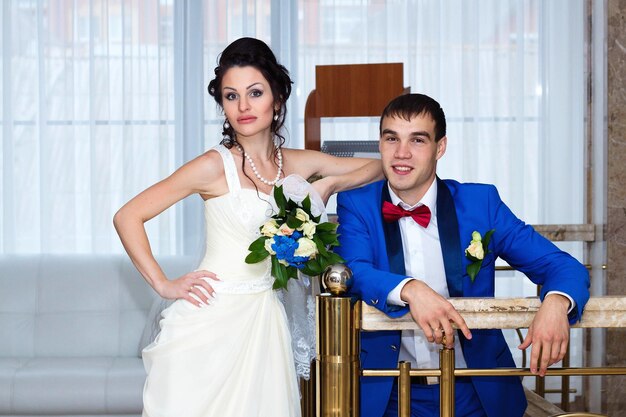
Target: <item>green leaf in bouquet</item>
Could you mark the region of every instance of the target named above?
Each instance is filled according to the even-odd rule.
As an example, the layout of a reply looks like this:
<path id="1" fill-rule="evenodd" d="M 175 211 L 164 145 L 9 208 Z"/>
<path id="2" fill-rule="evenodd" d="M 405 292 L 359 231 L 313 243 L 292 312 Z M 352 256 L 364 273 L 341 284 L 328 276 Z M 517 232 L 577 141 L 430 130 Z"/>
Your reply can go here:
<path id="1" fill-rule="evenodd" d="M 245 259 L 245 262 L 249 264 L 257 263 L 263 260 L 268 256 L 269 256 L 269 252 L 266 249 L 262 248 L 264 249 L 252 251 L 248 254 Z"/>
<path id="2" fill-rule="evenodd" d="M 282 184 L 281 186 L 275 187 L 274 190 L 274 198 L 278 208 L 280 210 L 278 215 L 279 217 L 283 217 L 285 216 L 285 212 L 286 200 L 283 191 Z"/>
<path id="3" fill-rule="evenodd" d="M 284 207 L 286 215 L 287 216 L 290 214 L 295 215 L 295 209 L 298 207 L 296 203 L 289 199 L 287 199 Z"/>
<path id="4" fill-rule="evenodd" d="M 298 274 L 298 269 L 294 267 L 288 267 L 286 268 L 288 275 L 289 278 L 297 279 L 298 277 L 297 272 Z"/>
<path id="5" fill-rule="evenodd" d="M 307 195 L 303 201 L 302 202 L 302 207 L 305 212 L 310 215 L 311 215 L 311 200 L 309 195 L 307 193 Z"/>
<path id="6" fill-rule="evenodd" d="M 287 216 L 287 220 L 286 222 L 289 227 L 293 229 L 297 229 L 298 227 L 302 226 L 303 222 L 302 220 L 298 219 L 294 216 L 290 214 L 290 215 Z"/>
<path id="7" fill-rule="evenodd" d="M 321 219 L 321 215 L 314 217 L 312 217 L 313 222 L 317 223 L 318 224 L 319 224 Z"/>
<path id="8" fill-rule="evenodd" d="M 321 233 L 320 232 L 319 237 L 325 245 L 339 246 L 339 243 L 337 239 L 337 235 L 333 233 L 334 234 L 326 233 Z"/>
<path id="9" fill-rule="evenodd" d="M 306 274 L 311 276 L 315 276 L 320 274 L 324 271 L 323 270 L 318 259 L 314 258 L 306 262 L 305 267 L 301 270 Z"/>
<path id="10" fill-rule="evenodd" d="M 328 264 L 334 264 L 341 263 L 341 264 L 345 263 L 345 260 L 338 254 L 334 252 L 330 251 L 329 252 L 328 251 L 329 255 L 327 258 L 328 262 Z"/>
<path id="11" fill-rule="evenodd" d="M 336 232 L 338 225 L 337 223 L 327 222 L 323 222 L 325 223 L 321 223 L 316 226 L 316 231 L 319 232 Z"/>
<path id="12" fill-rule="evenodd" d="M 317 273 L 306 265 L 301 269 L 302 273 L 303 273 L 307 275 L 312 276 L 318 275 Z"/>
<path id="13" fill-rule="evenodd" d="M 277 258 L 272 257 L 272 274 L 276 280 L 273 285 L 273 289 L 286 288 L 288 279 L 289 279 L 287 268 L 279 262 Z"/>
<path id="14" fill-rule="evenodd" d="M 328 251 L 327 252 L 326 246 L 316 233 L 312 239 L 316 245 L 317 248 L 320 254 L 323 256 L 327 255 Z"/>
<path id="15" fill-rule="evenodd" d="M 265 250 L 265 241 L 269 238 L 265 236 L 261 236 L 251 243 L 249 247 L 248 248 L 249 251 L 258 251 L 262 249 Z"/>
<path id="16" fill-rule="evenodd" d="M 318 259 L 322 271 L 328 266 L 332 264 L 338 263 L 340 262 L 334 262 L 335 258 L 332 256 L 332 252 L 327 252 L 327 254 L 323 256 L 319 256 Z"/>

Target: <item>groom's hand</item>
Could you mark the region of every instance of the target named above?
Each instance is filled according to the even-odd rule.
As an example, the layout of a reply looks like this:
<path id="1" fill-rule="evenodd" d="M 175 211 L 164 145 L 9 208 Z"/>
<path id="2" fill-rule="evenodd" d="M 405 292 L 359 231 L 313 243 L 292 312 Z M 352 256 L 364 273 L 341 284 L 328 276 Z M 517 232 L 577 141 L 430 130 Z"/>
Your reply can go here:
<path id="1" fill-rule="evenodd" d="M 530 360 L 530 368 L 532 373 L 545 376 L 547 367 L 563 359 L 567 350 L 569 338 L 569 324 L 567 316 L 568 310 L 570 306 L 570 301 L 564 296 L 557 294 L 549 294 L 545 298 L 536 314 L 525 338 L 522 344 L 517 347 L 520 349 L 526 349 L 532 344 Z"/>
<path id="2" fill-rule="evenodd" d="M 408 303 L 411 315 L 414 320 L 423 331 L 429 342 L 442 343 L 444 334 L 446 335 L 445 342 L 445 348 L 453 348 L 454 344 L 454 331 L 452 325 L 453 322 L 467 339 L 471 339 L 472 335 L 463 318 L 455 309 L 449 301 L 433 290 L 425 283 L 416 279 L 414 279 L 405 284 L 401 291 L 400 297 L 403 301 Z"/>

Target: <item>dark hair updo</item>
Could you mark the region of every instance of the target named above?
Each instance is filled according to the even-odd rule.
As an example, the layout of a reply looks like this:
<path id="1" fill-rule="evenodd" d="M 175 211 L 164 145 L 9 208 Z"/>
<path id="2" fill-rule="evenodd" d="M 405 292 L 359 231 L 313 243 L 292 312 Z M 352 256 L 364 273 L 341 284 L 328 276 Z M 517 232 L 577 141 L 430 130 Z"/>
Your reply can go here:
<path id="1" fill-rule="evenodd" d="M 208 84 L 208 92 L 223 109 L 222 80 L 224 75 L 230 68 L 250 66 L 260 71 L 269 84 L 275 101 L 280 107 L 277 120 L 273 120 L 270 127 L 273 134 L 279 138 L 279 146 L 284 145 L 285 139 L 279 132 L 284 124 L 287 110 L 286 102 L 290 95 L 293 83 L 286 68 L 278 62 L 272 50 L 263 41 L 253 38 L 245 37 L 236 40 L 226 47 L 219 57 L 218 65 L 215 69 L 215 78 Z M 231 140 L 221 142 L 230 148 L 236 139 L 232 126 L 224 126 L 223 135 Z"/>

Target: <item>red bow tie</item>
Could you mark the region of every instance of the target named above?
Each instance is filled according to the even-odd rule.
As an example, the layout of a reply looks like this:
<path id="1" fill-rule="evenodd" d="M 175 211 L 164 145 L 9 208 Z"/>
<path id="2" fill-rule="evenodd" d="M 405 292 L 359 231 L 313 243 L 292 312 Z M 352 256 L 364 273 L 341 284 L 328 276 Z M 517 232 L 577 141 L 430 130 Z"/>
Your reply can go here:
<path id="1" fill-rule="evenodd" d="M 396 221 L 403 217 L 411 217 L 422 227 L 427 227 L 430 221 L 431 215 L 430 209 L 425 205 L 420 206 L 411 211 L 406 210 L 387 201 L 384 201 L 382 209 L 383 217 L 386 222 L 391 222 Z"/>

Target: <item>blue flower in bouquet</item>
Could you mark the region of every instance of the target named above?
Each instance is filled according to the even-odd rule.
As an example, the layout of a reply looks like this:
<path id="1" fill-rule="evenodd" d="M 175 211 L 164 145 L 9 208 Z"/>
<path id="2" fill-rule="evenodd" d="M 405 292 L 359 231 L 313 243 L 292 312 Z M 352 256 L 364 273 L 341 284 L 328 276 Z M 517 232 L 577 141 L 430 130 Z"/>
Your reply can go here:
<path id="1" fill-rule="evenodd" d="M 295 253 L 299 246 L 298 240 L 300 236 L 299 232 L 295 232 L 290 236 L 276 236 L 272 239 L 273 243 L 271 247 L 280 263 L 286 266 L 293 266 L 301 270 L 310 257 L 304 256 L 296 256 Z"/>
<path id="2" fill-rule="evenodd" d="M 329 222 L 320 223 L 320 216 L 313 216 L 311 212 L 311 202 L 308 195 L 300 204 L 284 197 L 282 186 L 274 188 L 274 197 L 279 211 L 259 228 L 261 236 L 249 245 L 250 254 L 244 259 L 248 263 L 256 263 L 264 260 L 269 256 L 271 260 L 272 273 L 275 278 L 274 288 L 285 288 L 289 278 L 297 278 L 297 270 L 311 276 L 318 275 L 330 264 L 345 262 L 342 258 L 330 249 L 339 245 L 336 231 L 337 225 Z"/>
<path id="3" fill-rule="evenodd" d="M 298 231 L 294 231 L 290 237 L 294 240 L 297 241 L 301 238 L 302 234 Z"/>
<path id="4" fill-rule="evenodd" d="M 273 243 L 271 247 L 279 260 L 284 260 L 293 257 L 293 255 L 298 246 L 296 241 L 289 236 L 275 236 L 273 239 Z"/>

